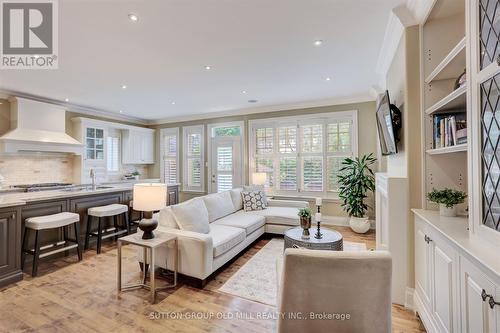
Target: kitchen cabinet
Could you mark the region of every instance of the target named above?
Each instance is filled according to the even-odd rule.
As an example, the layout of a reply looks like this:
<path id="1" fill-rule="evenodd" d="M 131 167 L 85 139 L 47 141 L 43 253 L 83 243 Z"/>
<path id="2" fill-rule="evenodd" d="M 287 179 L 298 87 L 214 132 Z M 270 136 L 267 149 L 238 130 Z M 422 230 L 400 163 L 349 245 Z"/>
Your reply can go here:
<path id="1" fill-rule="evenodd" d="M 167 188 L 167 205 L 169 206 L 174 205 L 179 203 L 179 185 L 168 185 Z"/>
<path id="2" fill-rule="evenodd" d="M 154 164 L 154 150 L 155 138 L 153 130 L 122 130 L 122 164 Z"/>
<path id="3" fill-rule="evenodd" d="M 21 222 L 18 209 L 14 207 L 0 209 L 0 287 L 22 280 L 22 272 L 20 267 L 21 247 Z"/>

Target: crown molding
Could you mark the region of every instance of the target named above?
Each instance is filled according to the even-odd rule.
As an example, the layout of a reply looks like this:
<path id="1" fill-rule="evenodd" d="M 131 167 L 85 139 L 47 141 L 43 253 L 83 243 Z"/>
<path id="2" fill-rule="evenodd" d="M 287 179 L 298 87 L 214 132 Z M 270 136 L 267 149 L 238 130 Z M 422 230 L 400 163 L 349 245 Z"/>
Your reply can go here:
<path id="1" fill-rule="evenodd" d="M 281 104 L 266 106 L 240 109 L 206 113 L 182 116 L 169 117 L 161 119 L 149 121 L 148 125 L 158 125 L 181 122 L 214 118 L 236 116 L 241 116 L 254 114 L 301 109 L 347 104 L 369 102 L 376 101 L 369 93 L 366 94 L 342 98 L 334 98 L 302 102 L 287 104 Z"/>
<path id="2" fill-rule="evenodd" d="M 82 105 L 71 103 L 27 93 L 16 91 L 0 89 L 0 96 L 7 99 L 13 97 L 19 97 L 52 104 L 63 107 L 67 111 L 80 113 L 82 114 L 106 118 L 108 119 L 124 121 L 136 124 L 143 125 L 148 125 L 149 121 L 146 119 L 130 116 L 125 115 L 110 111 Z"/>
<path id="3" fill-rule="evenodd" d="M 435 4 L 437 0 L 408 0 L 406 5 L 408 8 L 412 13 L 417 22 L 417 24 L 423 24 L 426 20 Z"/>

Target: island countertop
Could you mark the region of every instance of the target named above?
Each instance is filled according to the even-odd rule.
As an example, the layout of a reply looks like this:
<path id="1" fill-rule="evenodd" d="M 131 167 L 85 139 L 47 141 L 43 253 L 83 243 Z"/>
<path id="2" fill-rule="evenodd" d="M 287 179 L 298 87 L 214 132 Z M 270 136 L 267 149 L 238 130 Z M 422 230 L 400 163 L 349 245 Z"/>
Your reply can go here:
<path id="1" fill-rule="evenodd" d="M 66 189 L 50 190 L 34 192 L 9 192 L 0 194 L 0 208 L 23 205 L 34 202 L 49 200 L 70 198 L 93 195 L 128 191 L 133 189 L 134 184 L 146 182 L 159 182 L 159 179 L 145 179 L 140 180 L 100 183 L 94 191 L 91 184 L 76 185 Z M 179 184 L 167 184 L 167 186 L 174 186 Z"/>

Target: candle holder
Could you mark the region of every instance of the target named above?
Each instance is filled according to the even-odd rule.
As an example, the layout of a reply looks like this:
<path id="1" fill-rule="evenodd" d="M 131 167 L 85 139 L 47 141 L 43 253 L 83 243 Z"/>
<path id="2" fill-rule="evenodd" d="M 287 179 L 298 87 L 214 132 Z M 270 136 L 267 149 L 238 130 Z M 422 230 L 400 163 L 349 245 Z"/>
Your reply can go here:
<path id="1" fill-rule="evenodd" d="M 317 231 L 314 236 L 317 239 L 322 239 L 322 235 L 323 236 L 320 230 L 320 225 L 321 221 L 319 219 L 317 222 Z M 317 213 L 320 213 L 320 207 L 322 206 L 318 205 L 317 206 Z"/>

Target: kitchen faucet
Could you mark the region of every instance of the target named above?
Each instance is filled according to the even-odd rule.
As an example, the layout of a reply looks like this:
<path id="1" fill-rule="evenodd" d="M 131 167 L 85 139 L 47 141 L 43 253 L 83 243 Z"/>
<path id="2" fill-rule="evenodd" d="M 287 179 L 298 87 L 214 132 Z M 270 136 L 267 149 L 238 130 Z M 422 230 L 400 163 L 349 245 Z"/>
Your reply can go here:
<path id="1" fill-rule="evenodd" d="M 95 191 L 97 187 L 96 180 L 96 173 L 94 169 L 92 168 L 90 171 L 90 175 L 92 182 L 92 190 Z"/>

